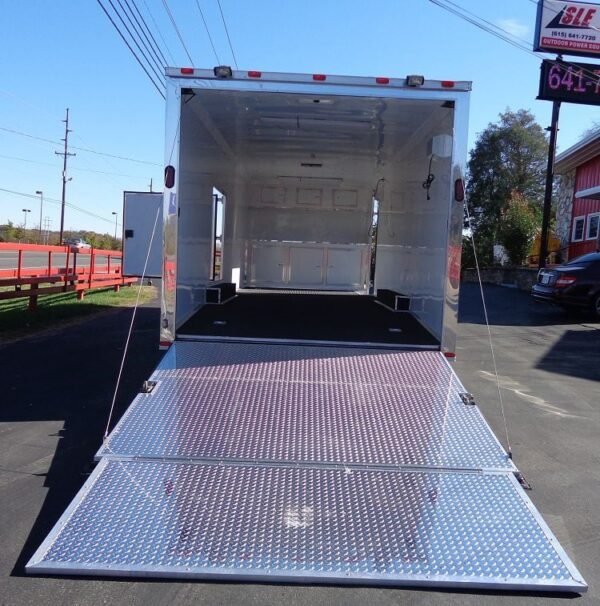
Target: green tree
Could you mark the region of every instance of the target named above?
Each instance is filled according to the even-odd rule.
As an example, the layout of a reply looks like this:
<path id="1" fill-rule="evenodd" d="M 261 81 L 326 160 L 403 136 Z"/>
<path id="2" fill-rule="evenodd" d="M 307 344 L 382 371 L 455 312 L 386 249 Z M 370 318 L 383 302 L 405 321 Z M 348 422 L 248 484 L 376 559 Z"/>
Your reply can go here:
<path id="1" fill-rule="evenodd" d="M 539 230 L 540 221 L 539 214 L 533 206 L 520 193 L 514 192 L 502 214 L 498 232 L 498 240 L 504 247 L 512 265 L 521 265 L 529 253 L 536 234 Z"/>
<path id="2" fill-rule="evenodd" d="M 468 164 L 467 196 L 471 217 L 470 226 L 474 233 L 479 259 L 482 265 L 491 264 L 493 257 L 493 244 L 499 242 L 500 220 L 514 194 L 523 196 L 533 208 L 541 208 L 543 204 L 548 144 L 545 132 L 529 111 L 523 109 L 514 112 L 509 110 L 500 114 L 498 122 L 490 124 L 478 137 L 474 147 L 471 151 Z"/>

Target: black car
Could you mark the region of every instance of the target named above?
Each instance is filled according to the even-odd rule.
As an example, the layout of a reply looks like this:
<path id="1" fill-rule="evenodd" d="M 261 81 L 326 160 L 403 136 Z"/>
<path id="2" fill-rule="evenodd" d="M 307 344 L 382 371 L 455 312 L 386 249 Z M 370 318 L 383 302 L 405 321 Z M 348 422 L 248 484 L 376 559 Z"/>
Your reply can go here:
<path id="1" fill-rule="evenodd" d="M 531 293 L 535 300 L 552 302 L 566 309 L 585 309 L 590 310 L 600 319 L 600 252 L 586 254 L 569 261 L 565 264 L 550 269 L 546 268 L 539 271 L 537 283 L 533 285 Z"/>

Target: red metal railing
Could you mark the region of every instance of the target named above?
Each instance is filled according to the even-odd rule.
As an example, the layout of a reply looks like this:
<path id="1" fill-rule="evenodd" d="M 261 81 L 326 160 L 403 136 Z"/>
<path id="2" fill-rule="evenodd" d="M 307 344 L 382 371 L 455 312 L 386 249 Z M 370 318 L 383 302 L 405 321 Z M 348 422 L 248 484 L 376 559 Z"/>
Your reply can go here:
<path id="1" fill-rule="evenodd" d="M 85 291 L 90 289 L 112 287 L 117 291 L 122 286 L 135 282 L 136 278 L 123 277 L 121 272 L 122 252 L 97 249 L 80 249 L 68 246 L 50 246 L 26 244 L 0 243 L 0 264 L 11 267 L 0 267 L 0 288 L 5 287 L 0 293 L 0 300 L 24 297 L 29 297 L 29 310 L 35 310 L 38 296 L 66 292 L 76 292 L 79 300 L 83 298 Z M 45 258 L 43 265 L 39 262 L 41 256 Z"/>

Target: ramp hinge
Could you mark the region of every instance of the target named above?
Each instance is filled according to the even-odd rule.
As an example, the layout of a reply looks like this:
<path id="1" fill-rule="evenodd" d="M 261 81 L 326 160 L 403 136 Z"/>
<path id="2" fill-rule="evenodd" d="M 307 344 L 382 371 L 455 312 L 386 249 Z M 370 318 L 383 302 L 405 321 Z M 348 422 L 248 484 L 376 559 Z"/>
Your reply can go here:
<path id="1" fill-rule="evenodd" d="M 468 392 L 460 392 L 459 395 L 464 405 L 476 405 L 476 402 L 472 394 Z"/>
<path id="2" fill-rule="evenodd" d="M 147 394 L 152 392 L 155 387 L 157 383 L 156 381 L 147 380 L 143 383 L 141 392 Z"/>
<path id="3" fill-rule="evenodd" d="M 524 490 L 532 491 L 532 486 L 526 479 L 521 472 L 517 471 L 513 473 L 515 477 Z"/>

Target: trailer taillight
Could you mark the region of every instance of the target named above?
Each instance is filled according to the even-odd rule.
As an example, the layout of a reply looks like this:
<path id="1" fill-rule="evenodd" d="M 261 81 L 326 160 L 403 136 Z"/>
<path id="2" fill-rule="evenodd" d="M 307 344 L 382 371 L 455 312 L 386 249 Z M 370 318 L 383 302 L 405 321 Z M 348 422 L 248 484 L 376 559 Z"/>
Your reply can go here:
<path id="1" fill-rule="evenodd" d="M 462 179 L 456 179 L 454 186 L 454 197 L 457 202 L 463 202 L 465 197 L 464 182 Z"/>
<path id="2" fill-rule="evenodd" d="M 164 176 L 164 180 L 165 186 L 168 190 L 174 187 L 175 181 L 175 169 L 173 165 L 169 165 L 165 167 Z"/>
<path id="3" fill-rule="evenodd" d="M 456 82 L 448 80 L 444 80 L 442 81 L 441 82 L 441 86 L 445 88 L 454 88 Z"/>
<path id="4" fill-rule="evenodd" d="M 180 73 L 183 75 L 190 75 L 194 73 L 194 68 L 190 67 L 180 68 Z"/>
<path id="5" fill-rule="evenodd" d="M 376 83 L 379 84 L 388 84 L 390 83 L 390 79 L 386 77 L 377 77 L 376 79 Z"/>
<path id="6" fill-rule="evenodd" d="M 444 356 L 449 359 L 454 359 L 456 358 L 456 354 L 453 352 L 444 352 Z"/>
<path id="7" fill-rule="evenodd" d="M 325 81 L 327 77 L 323 74 L 313 74 L 312 78 L 313 78 L 314 81 Z"/>
<path id="8" fill-rule="evenodd" d="M 258 71 L 248 71 L 247 73 L 248 77 L 253 78 L 261 78 L 262 74 L 262 72 Z"/>

